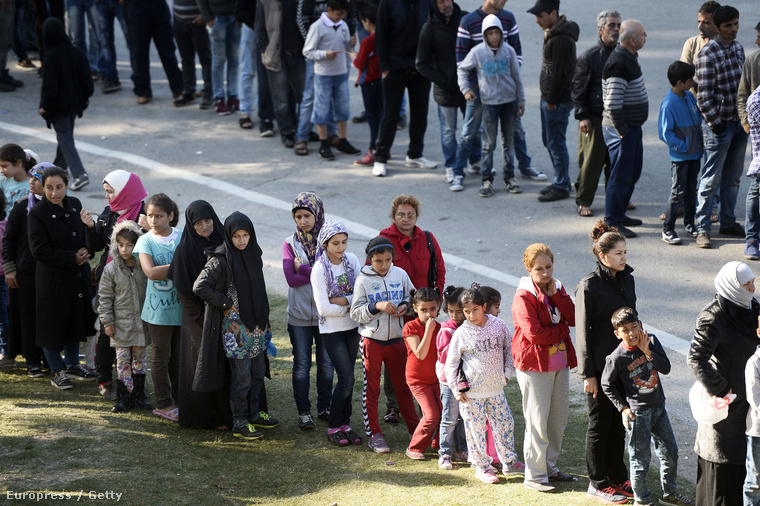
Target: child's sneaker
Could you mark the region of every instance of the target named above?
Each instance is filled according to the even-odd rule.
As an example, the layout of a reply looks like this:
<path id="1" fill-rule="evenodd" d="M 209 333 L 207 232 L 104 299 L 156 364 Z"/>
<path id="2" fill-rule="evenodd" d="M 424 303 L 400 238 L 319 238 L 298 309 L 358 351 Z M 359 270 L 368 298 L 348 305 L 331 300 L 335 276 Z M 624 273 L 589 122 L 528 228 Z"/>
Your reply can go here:
<path id="1" fill-rule="evenodd" d="M 382 435 L 383 434 L 374 434 L 370 439 L 368 444 L 371 449 L 375 452 L 381 454 L 390 453 L 390 449 L 387 445 Z"/>
<path id="2" fill-rule="evenodd" d="M 451 182 L 450 187 L 450 191 L 455 192 L 463 191 L 464 187 L 463 186 L 463 176 L 454 176 L 453 180 Z"/>
<path id="3" fill-rule="evenodd" d="M 255 430 L 253 424 L 248 424 L 233 428 L 233 436 L 239 438 L 247 440 L 254 440 L 263 438 L 263 434 Z"/>
<path id="4" fill-rule="evenodd" d="M 453 462 L 467 462 L 469 457 L 469 456 L 467 451 L 459 451 L 455 452 L 452 458 Z"/>
<path id="5" fill-rule="evenodd" d="M 475 175 L 480 174 L 481 170 L 480 164 L 476 163 L 469 165 L 466 169 L 467 173 Z"/>
<path id="6" fill-rule="evenodd" d="M 485 470 L 478 468 L 476 471 L 476 477 L 485 483 L 492 484 L 498 483 L 499 479 L 494 470 L 492 469 Z"/>
<path id="7" fill-rule="evenodd" d="M 360 158 L 355 160 L 354 163 L 356 165 L 363 166 L 367 166 L 374 165 L 375 159 L 372 149 L 369 149 L 367 154 Z"/>
<path id="8" fill-rule="evenodd" d="M 273 121 L 269 119 L 261 120 L 260 127 L 260 137 L 264 138 L 268 138 L 274 136 L 274 125 Z"/>
<path id="9" fill-rule="evenodd" d="M 696 238 L 698 234 L 698 230 L 696 226 L 693 224 L 686 224 L 684 228 L 685 233 L 693 238 Z"/>
<path id="10" fill-rule="evenodd" d="M 64 371 L 60 371 L 51 376 L 51 385 L 61 390 L 69 389 L 73 388 L 73 384 Z"/>
<path id="11" fill-rule="evenodd" d="M 318 416 L 317 418 L 325 422 L 329 422 L 330 417 L 330 413 L 329 409 L 326 410 L 318 412 Z"/>
<path id="12" fill-rule="evenodd" d="M 232 112 L 223 99 L 218 99 L 216 102 L 216 110 L 218 115 L 228 115 L 232 113 Z"/>
<path id="13" fill-rule="evenodd" d="M 400 411 L 396 408 L 388 408 L 384 416 L 384 420 L 388 423 L 394 424 L 398 424 L 401 422 Z"/>
<path id="14" fill-rule="evenodd" d="M 525 465 L 518 460 L 515 460 L 514 462 L 502 466 L 502 471 L 505 476 L 524 475 L 525 469 Z"/>
<path id="15" fill-rule="evenodd" d="M 528 178 L 534 181 L 545 181 L 549 178 L 543 172 L 539 171 L 530 165 L 529 167 L 519 169 L 523 177 Z"/>
<path id="16" fill-rule="evenodd" d="M 405 160 L 405 166 L 411 168 L 430 169 L 434 169 L 437 167 L 437 163 L 429 160 L 421 156 L 417 158 L 410 158 L 408 155 Z"/>
<path id="17" fill-rule="evenodd" d="M 343 153 L 353 155 L 361 153 L 361 151 L 350 143 L 346 138 L 340 139 L 339 140 L 336 146 L 335 146 L 337 150 Z"/>
<path id="18" fill-rule="evenodd" d="M 670 494 L 664 495 L 659 499 L 659 505 L 670 506 L 692 506 L 695 504 L 691 500 L 677 493 Z"/>
<path id="19" fill-rule="evenodd" d="M 299 419 L 298 424 L 299 429 L 304 430 L 314 429 L 316 426 L 311 414 L 307 413 L 305 414 L 299 415 Z"/>
<path id="20" fill-rule="evenodd" d="M 339 430 L 332 433 L 327 434 L 328 441 L 332 444 L 336 446 L 347 446 L 350 444 L 346 434 L 343 431 Z"/>
<path id="21" fill-rule="evenodd" d="M 505 188 L 508 192 L 516 194 L 521 192 L 522 191 L 515 177 L 512 177 L 505 180 Z"/>
<path id="22" fill-rule="evenodd" d="M 662 241 L 668 244 L 673 245 L 678 245 L 682 243 L 680 238 L 674 230 L 663 231 L 661 237 Z"/>
<path id="23" fill-rule="evenodd" d="M 608 487 L 600 490 L 594 487 L 593 484 L 589 484 L 587 491 L 586 498 L 589 500 L 606 504 L 624 504 L 628 502 L 628 496 L 622 494 L 613 487 Z"/>
<path id="24" fill-rule="evenodd" d="M 260 410 L 258 417 L 250 422 L 254 427 L 258 427 L 262 428 L 269 429 L 276 427 L 279 423 L 277 419 L 268 415 L 268 414 Z"/>
<path id="25" fill-rule="evenodd" d="M 756 239 L 750 239 L 746 241 L 744 251 L 744 258 L 751 260 L 758 260 L 760 257 L 760 242 Z"/>
<path id="26" fill-rule="evenodd" d="M 354 431 L 352 429 L 348 428 L 349 429 L 345 431 L 345 434 L 348 440 L 351 445 L 361 445 L 363 442 L 362 438 Z"/>
<path id="27" fill-rule="evenodd" d="M 479 191 L 479 195 L 482 197 L 490 197 L 493 195 L 493 191 L 492 182 L 490 181 L 483 181 L 481 187 Z"/>
<path id="28" fill-rule="evenodd" d="M 80 365 L 82 364 L 78 364 L 70 368 L 66 369 L 66 375 L 78 380 L 83 381 L 95 381 L 97 377 L 95 373 L 87 371 Z"/>
<path id="29" fill-rule="evenodd" d="M 386 176 L 387 171 L 386 170 L 386 163 L 379 162 L 375 161 L 372 171 L 373 176 L 379 177 L 383 177 Z"/>
<path id="30" fill-rule="evenodd" d="M 632 487 L 630 480 L 626 480 L 626 481 L 617 485 L 613 484 L 613 488 L 619 493 L 630 498 L 635 497 L 633 492 Z"/>
<path id="31" fill-rule="evenodd" d="M 409 458 L 415 460 L 425 460 L 425 455 L 422 453 L 413 451 L 407 448 L 405 452 L 405 455 Z"/>
<path id="32" fill-rule="evenodd" d="M 440 456 L 438 461 L 438 465 L 440 469 L 449 470 L 453 470 L 452 458 L 448 455 L 443 455 L 441 456 Z"/>
<path id="33" fill-rule="evenodd" d="M 331 149 L 329 145 L 324 145 L 326 146 L 321 146 L 319 149 L 319 154 L 323 159 L 328 160 L 334 160 L 335 156 Z"/>
<path id="34" fill-rule="evenodd" d="M 445 170 L 446 171 L 445 180 L 447 183 L 451 183 L 455 177 L 454 173 L 454 169 L 450 167 L 446 167 Z"/>

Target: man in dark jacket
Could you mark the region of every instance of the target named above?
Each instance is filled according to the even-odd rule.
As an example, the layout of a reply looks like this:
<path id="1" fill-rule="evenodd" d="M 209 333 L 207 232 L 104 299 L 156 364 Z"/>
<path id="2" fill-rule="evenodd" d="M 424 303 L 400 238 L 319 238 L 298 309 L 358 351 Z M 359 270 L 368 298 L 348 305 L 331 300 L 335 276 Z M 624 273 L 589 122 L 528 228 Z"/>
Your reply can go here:
<path id="1" fill-rule="evenodd" d="M 385 110 L 377 142 L 376 160 L 372 171 L 373 175 L 381 177 L 386 175 L 386 164 L 395 138 L 404 91 L 408 89 L 410 110 L 409 135 L 410 141 L 405 162 L 405 166 L 427 169 L 433 169 L 438 165 L 423 157 L 424 139 L 427 123 L 430 82 L 416 70 L 415 65 L 419 34 L 428 16 L 428 4 L 426 0 L 380 0 L 376 20 L 375 47 L 383 80 Z"/>
<path id="2" fill-rule="evenodd" d="M 609 177 L 610 165 L 608 150 L 603 138 L 601 125 L 603 108 L 602 89 L 602 72 L 607 59 L 618 42 L 622 15 L 617 11 L 608 9 L 597 14 L 597 23 L 599 38 L 596 45 L 586 51 L 577 59 L 571 95 L 575 109 L 575 119 L 579 120 L 578 139 L 578 157 L 579 175 L 575 184 L 577 212 L 580 216 L 593 217 L 591 208 L 602 169 L 605 173 L 605 185 Z"/>
<path id="3" fill-rule="evenodd" d="M 450 191 L 463 191 L 464 170 L 460 167 L 456 169 L 457 140 L 456 135 L 458 117 L 464 110 L 466 102 L 457 84 L 456 40 L 459 23 L 465 14 L 453 0 L 430 0 L 430 15 L 420 34 L 415 64 L 417 71 L 434 84 L 434 99 L 437 103 L 441 134 L 442 149 L 445 160 L 446 174 L 446 182 L 450 183 Z"/>
<path id="4" fill-rule="evenodd" d="M 538 0 L 528 12 L 536 15 L 536 22 L 544 32 L 543 56 L 540 76 L 542 141 L 548 151 L 553 164 L 555 174 L 552 185 L 544 190 L 537 199 L 542 202 L 549 202 L 567 198 L 570 190 L 569 167 L 569 157 L 566 141 L 566 133 L 569 115 L 572 108 L 570 93 L 576 56 L 576 43 L 579 33 L 579 27 L 575 22 L 567 20 L 565 15 L 558 15 L 560 0 Z"/>

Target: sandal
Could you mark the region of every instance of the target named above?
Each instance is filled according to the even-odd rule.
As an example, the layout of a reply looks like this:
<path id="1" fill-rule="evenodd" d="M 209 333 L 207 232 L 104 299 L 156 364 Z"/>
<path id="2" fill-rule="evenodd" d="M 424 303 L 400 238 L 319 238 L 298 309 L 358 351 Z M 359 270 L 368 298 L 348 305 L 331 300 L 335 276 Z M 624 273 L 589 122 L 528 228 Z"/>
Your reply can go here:
<path id="1" fill-rule="evenodd" d="M 252 129 L 253 127 L 253 123 L 250 117 L 241 117 L 239 120 L 239 124 L 241 128 L 246 129 Z"/>
<path id="2" fill-rule="evenodd" d="M 295 154 L 299 156 L 305 156 L 309 154 L 308 145 L 306 141 L 300 141 L 295 144 L 294 149 Z"/>
<path id="3" fill-rule="evenodd" d="M 593 216 L 593 212 L 589 206 L 579 205 L 577 209 L 578 215 L 584 217 L 589 217 Z"/>
<path id="4" fill-rule="evenodd" d="M 175 408 L 167 412 L 164 412 L 158 409 L 154 409 L 152 412 L 153 414 L 163 418 L 174 422 L 178 422 L 178 408 Z"/>

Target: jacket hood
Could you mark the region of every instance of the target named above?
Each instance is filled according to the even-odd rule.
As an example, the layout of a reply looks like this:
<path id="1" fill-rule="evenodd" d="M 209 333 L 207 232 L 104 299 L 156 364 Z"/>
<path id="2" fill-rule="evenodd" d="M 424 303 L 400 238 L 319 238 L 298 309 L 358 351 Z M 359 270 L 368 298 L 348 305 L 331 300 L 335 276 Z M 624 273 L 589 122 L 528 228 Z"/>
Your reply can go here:
<path id="1" fill-rule="evenodd" d="M 42 32 L 43 30 L 43 39 L 46 49 L 48 49 L 62 45 L 71 45 L 71 42 L 66 33 L 63 23 L 56 18 L 50 17 L 44 22 Z"/>
<path id="2" fill-rule="evenodd" d="M 116 224 L 113 228 L 110 240 L 110 244 L 109 253 L 111 257 L 115 259 L 120 257 L 116 241 L 116 238 L 119 233 L 124 230 L 129 230 L 135 233 L 138 238 L 144 234 L 141 228 L 134 221 L 126 220 Z"/>
<path id="3" fill-rule="evenodd" d="M 547 39 L 559 35 L 565 35 L 570 36 L 573 40 L 577 42 L 580 30 L 578 25 L 573 21 L 569 21 L 564 14 L 562 14 L 555 25 L 548 31 Z"/>
<path id="4" fill-rule="evenodd" d="M 361 273 L 367 276 L 380 276 L 380 274 L 375 271 L 374 270 L 371 265 L 364 265 L 361 269 Z"/>
<path id="5" fill-rule="evenodd" d="M 520 279 L 518 286 L 518 290 L 521 289 L 525 290 L 530 293 L 535 297 L 539 296 L 538 295 L 535 284 L 529 276 L 525 276 Z M 558 291 L 562 289 L 562 285 L 560 281 L 555 279 L 555 286 Z"/>
<path id="6" fill-rule="evenodd" d="M 485 34 L 486 31 L 491 28 L 498 28 L 501 33 L 501 39 L 503 43 L 504 37 L 503 28 L 501 22 L 497 16 L 490 14 L 483 19 L 482 26 L 482 33 L 484 42 L 487 44 Z"/>
<path id="7" fill-rule="evenodd" d="M 436 0 L 430 0 L 429 5 L 429 20 L 432 24 L 441 25 L 447 25 L 456 22 L 460 17 L 461 9 L 457 3 L 453 3 L 453 11 L 448 21 L 438 8 Z"/>

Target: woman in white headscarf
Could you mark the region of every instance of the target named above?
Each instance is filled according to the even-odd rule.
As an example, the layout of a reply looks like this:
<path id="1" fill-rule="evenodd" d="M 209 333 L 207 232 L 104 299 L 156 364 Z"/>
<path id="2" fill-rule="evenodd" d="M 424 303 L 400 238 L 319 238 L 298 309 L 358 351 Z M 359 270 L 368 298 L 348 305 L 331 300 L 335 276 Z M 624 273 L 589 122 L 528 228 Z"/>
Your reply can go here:
<path id="1" fill-rule="evenodd" d="M 723 397 L 732 392 L 738 396 L 730 405 L 727 419 L 715 424 L 698 423 L 695 450 L 698 455 L 698 470 L 696 504 L 742 504 L 742 488 L 745 476 L 746 441 L 745 430 L 745 421 L 749 406 L 746 398 L 744 372 L 746 363 L 757 347 L 760 304 L 754 299 L 755 277 L 750 267 L 743 263 L 732 261 L 723 266 L 715 279 L 716 294 L 714 300 L 703 309 L 698 318 L 695 332 L 687 358 L 687 363 L 697 379 L 712 396 Z"/>

